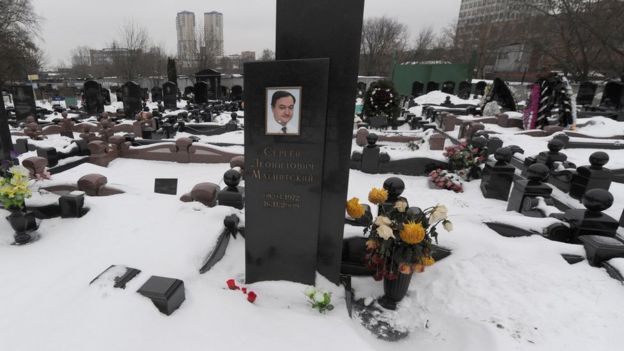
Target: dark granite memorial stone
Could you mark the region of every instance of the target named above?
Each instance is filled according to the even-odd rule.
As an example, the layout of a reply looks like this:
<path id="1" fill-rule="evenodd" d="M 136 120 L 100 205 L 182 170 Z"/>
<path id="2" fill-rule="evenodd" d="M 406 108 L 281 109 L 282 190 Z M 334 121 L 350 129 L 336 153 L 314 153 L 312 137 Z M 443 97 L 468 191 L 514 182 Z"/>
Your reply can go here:
<path id="1" fill-rule="evenodd" d="M 98 82 L 91 80 L 88 81 L 83 84 L 84 92 L 84 108 L 86 112 L 90 115 L 98 114 L 99 113 L 104 112 L 104 98 L 102 95 L 102 87 Z"/>
<path id="2" fill-rule="evenodd" d="M 489 137 L 487 143 L 487 149 L 488 155 L 493 155 L 497 152 L 496 151 L 503 147 L 503 142 L 500 138 L 496 137 Z"/>
<path id="3" fill-rule="evenodd" d="M 577 106 L 581 107 L 586 106 L 592 106 L 597 87 L 596 83 L 588 82 L 584 82 L 580 84 L 579 89 L 577 95 L 576 102 Z"/>
<path id="4" fill-rule="evenodd" d="M 5 109 L 4 100 L 0 93 L 0 162 L 7 160 L 7 161 L 12 159 L 11 154 L 13 147 L 9 126 L 8 121 L 8 114 Z M 26 143 L 26 150 L 19 153 L 28 152 Z M 25 139 L 27 143 L 27 139 Z"/>
<path id="5" fill-rule="evenodd" d="M 217 193 L 217 201 L 219 205 L 224 206 L 228 206 L 240 209 L 243 209 L 245 203 L 244 200 L 244 188 L 238 186 L 240 182 L 241 178 L 241 174 L 237 170 L 231 169 L 226 171 L 223 177 L 226 187 Z"/>
<path id="6" fill-rule="evenodd" d="M 165 82 L 163 85 L 163 102 L 165 106 L 165 109 L 170 110 L 176 110 L 178 107 L 178 87 L 174 83 L 170 82 Z"/>
<path id="7" fill-rule="evenodd" d="M 245 63 L 245 176 L 246 192 L 245 196 L 246 234 L 246 283 L 267 280 L 288 280 L 314 285 L 316 271 L 318 267 L 319 223 L 321 219 L 321 204 L 324 146 L 326 141 L 327 89 L 329 70 L 329 60 L 324 59 L 282 61 Z M 268 104 L 270 95 L 280 87 L 298 87 L 300 92 L 299 121 L 299 135 L 267 134 L 267 124 L 273 117 Z M 344 226 L 344 198 L 339 222 Z M 346 140 L 351 143 L 351 136 Z"/>
<path id="8" fill-rule="evenodd" d="M 26 152 L 30 151 L 30 146 L 27 138 L 17 138 L 14 147 L 15 152 L 19 154 L 22 154 Z"/>
<path id="9" fill-rule="evenodd" d="M 607 191 L 602 189 L 593 189 L 586 192 L 583 198 L 583 204 L 587 209 L 571 209 L 564 212 L 563 219 L 565 222 L 569 223 L 572 242 L 577 242 L 579 237 L 583 235 L 598 235 L 614 237 L 619 226 L 618 221 L 607 215 L 601 212 L 612 206 L 614 199 L 612 195 Z"/>
<path id="10" fill-rule="evenodd" d="M 152 276 L 147 281 L 137 292 L 144 296 L 150 298 L 159 311 L 167 315 L 169 315 L 179 308 L 185 299 L 185 292 L 183 280 L 156 276 Z"/>
<path id="11" fill-rule="evenodd" d="M 470 82 L 466 81 L 462 81 L 459 83 L 458 92 L 458 96 L 462 99 L 469 99 L 472 88 L 472 84 Z"/>
<path id="12" fill-rule="evenodd" d="M 101 95 L 103 99 L 103 104 L 109 106 L 107 105 L 111 105 L 112 100 L 111 99 L 111 95 L 109 90 L 105 88 L 102 87 L 101 90 Z"/>
<path id="13" fill-rule="evenodd" d="M 451 81 L 445 81 L 442 85 L 441 91 L 444 93 L 449 94 L 454 94 L 455 88 L 455 82 Z"/>
<path id="14" fill-rule="evenodd" d="M 426 88 L 426 92 L 429 93 L 429 92 L 439 90 L 439 83 L 433 81 L 429 81 L 431 82 L 428 82 Z"/>
<path id="15" fill-rule="evenodd" d="M 207 103 L 208 99 L 209 86 L 207 82 L 197 82 L 194 86 L 194 101 L 196 104 L 200 104 Z"/>
<path id="16" fill-rule="evenodd" d="M 512 157 L 512 150 L 505 148 L 499 148 L 494 155 L 496 162 L 492 161 L 488 161 L 485 165 L 482 174 L 482 178 L 480 188 L 484 197 L 497 199 L 507 201 L 513 180 L 514 179 L 515 167 L 509 164 Z"/>
<path id="17" fill-rule="evenodd" d="M 125 116 L 129 119 L 133 119 L 137 113 L 141 111 L 142 107 L 142 91 L 139 85 L 134 82 L 130 81 L 125 83 L 122 87 L 122 96 Z"/>
<path id="18" fill-rule="evenodd" d="M 154 192 L 156 193 L 172 195 L 177 195 L 178 179 L 176 178 L 155 178 Z"/>
<path id="19" fill-rule="evenodd" d="M 380 129 L 384 128 L 384 129 L 388 127 L 388 118 L 385 116 L 373 116 L 369 117 L 369 125 L 371 128 Z"/>
<path id="20" fill-rule="evenodd" d="M 156 86 L 151 89 L 151 98 L 152 102 L 162 101 L 163 99 L 163 91 L 161 87 Z"/>
<path id="21" fill-rule="evenodd" d="M 611 81 L 606 84 L 604 88 L 600 105 L 601 108 L 616 111 L 620 109 L 624 106 L 624 83 L 616 81 Z"/>
<path id="22" fill-rule="evenodd" d="M 36 116 L 36 108 L 34 92 L 32 85 L 22 85 L 20 86 L 12 86 L 11 89 L 16 117 L 17 121 L 21 121 L 25 120 L 29 116 Z"/>
<path id="23" fill-rule="evenodd" d="M 487 85 L 488 84 L 484 81 L 480 81 L 476 83 L 474 93 L 475 97 L 478 96 L 483 96 L 485 93 L 485 89 Z"/>
<path id="24" fill-rule="evenodd" d="M 355 108 L 355 100 L 360 51 L 364 4 L 364 0 L 344 0 L 340 1 L 326 0 L 277 0 L 277 14 L 276 59 L 281 60 L 317 58 L 330 58 L 330 64 L 327 106 L 327 127 L 325 137 L 325 143 L 322 200 L 318 249 L 318 271 L 334 283 L 338 284 L 341 256 L 341 249 L 344 226 L 343 222 L 344 206 L 347 196 L 349 169 Z M 245 84 L 245 94 L 249 87 Z"/>
<path id="25" fill-rule="evenodd" d="M 59 204 L 62 218 L 79 218 L 85 215 L 88 211 L 88 209 L 84 208 L 84 192 L 78 191 L 63 195 L 59 199 Z"/>
<path id="26" fill-rule="evenodd" d="M 423 95 L 424 88 L 424 84 L 422 82 L 418 81 L 414 81 L 412 85 L 412 97 L 410 100 L 412 104 L 413 102 L 413 97 L 417 97 Z M 408 103 L 408 108 L 414 106 L 409 106 L 409 104 Z"/>
<path id="27" fill-rule="evenodd" d="M 607 261 L 613 258 L 624 258 L 624 243 L 618 238 L 607 237 L 598 235 L 584 235 L 579 237 L 579 240 L 583 243 L 588 261 L 593 266 L 600 266 L 605 261 Z"/>
<path id="28" fill-rule="evenodd" d="M 572 177 L 569 195 L 576 199 L 581 200 L 586 191 L 593 189 L 600 189 L 609 190 L 613 177 L 613 176 L 610 170 L 603 167 L 609 160 L 609 155 L 601 150 L 592 154 L 589 159 L 590 166 L 582 166 L 577 168 L 576 172 Z"/>
<path id="29" fill-rule="evenodd" d="M 203 82 L 207 83 L 207 100 L 216 100 L 225 95 L 219 87 L 224 88 L 221 85 L 221 76 L 220 72 L 210 69 L 206 69 L 199 72 L 195 73 L 196 82 Z"/>
<path id="30" fill-rule="evenodd" d="M 515 180 L 508 202 L 507 211 L 514 211 L 535 217 L 541 217 L 541 214 L 525 211 L 522 210 L 526 209 L 525 202 L 539 196 L 549 200 L 553 189 L 542 182 L 547 179 L 550 172 L 546 166 L 542 164 L 533 164 L 528 168 L 527 175 L 528 180 L 522 178 Z"/>
<path id="31" fill-rule="evenodd" d="M 380 148 L 376 144 L 378 137 L 375 133 L 370 133 L 367 138 L 368 145 L 362 149 L 362 163 L 361 170 L 366 173 L 373 174 L 379 173 L 379 166 Z"/>
<path id="32" fill-rule="evenodd" d="M 57 165 L 60 158 L 60 157 L 56 149 L 52 147 L 40 147 L 42 148 L 37 148 L 37 156 L 45 158 L 48 160 L 48 165 L 49 167 L 53 167 Z"/>

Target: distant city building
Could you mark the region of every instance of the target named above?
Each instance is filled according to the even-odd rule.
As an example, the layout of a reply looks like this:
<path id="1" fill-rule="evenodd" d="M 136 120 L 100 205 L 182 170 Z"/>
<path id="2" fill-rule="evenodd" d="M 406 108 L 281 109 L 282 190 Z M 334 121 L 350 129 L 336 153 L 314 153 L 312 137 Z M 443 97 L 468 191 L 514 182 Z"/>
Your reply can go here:
<path id="1" fill-rule="evenodd" d="M 493 23 L 504 22 L 521 19 L 522 17 L 535 15 L 539 13 L 535 5 L 544 4 L 545 0 L 527 0 L 523 1 L 501 0 L 462 0 L 458 17 L 457 28 L 458 33 L 468 27 L 488 23 Z"/>
<path id="2" fill-rule="evenodd" d="M 219 12 L 213 11 L 211 12 L 204 13 L 204 39 L 206 48 L 214 52 L 214 56 L 219 57 L 224 56 L 223 43 L 223 14 Z"/>
<path id="3" fill-rule="evenodd" d="M 193 12 L 185 11 L 177 13 L 176 20 L 177 42 L 177 51 L 179 63 L 182 67 L 190 67 L 196 58 L 196 51 L 195 20 L 195 16 Z"/>
<path id="4" fill-rule="evenodd" d="M 481 60 L 485 60 L 481 74 L 485 77 L 501 76 L 507 79 L 522 80 L 533 75 L 527 73 L 530 67 L 536 68 L 539 58 L 534 56 L 532 48 L 528 43 L 518 41 L 518 35 L 511 33 L 519 28 L 530 30 L 526 25 L 528 18 L 540 15 L 539 7 L 545 4 L 546 0 L 527 0 L 523 1 L 501 0 L 462 0 L 458 16 L 456 37 L 457 43 L 466 50 L 485 51 L 492 52 L 492 46 L 496 47 L 493 55 L 483 55 L 483 51 L 477 55 Z"/>
<path id="5" fill-rule="evenodd" d="M 242 51 L 240 55 L 240 59 L 242 62 L 246 62 L 255 61 L 256 59 L 256 55 L 255 51 Z"/>

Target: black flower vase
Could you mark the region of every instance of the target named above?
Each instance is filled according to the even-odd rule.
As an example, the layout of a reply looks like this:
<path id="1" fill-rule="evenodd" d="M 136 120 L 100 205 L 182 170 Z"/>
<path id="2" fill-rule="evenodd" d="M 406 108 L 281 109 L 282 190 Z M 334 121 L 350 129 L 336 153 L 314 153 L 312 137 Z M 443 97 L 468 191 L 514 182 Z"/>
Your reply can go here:
<path id="1" fill-rule="evenodd" d="M 409 274 L 398 274 L 397 279 L 390 280 L 384 277 L 384 296 L 378 299 L 378 303 L 383 307 L 390 310 L 395 310 L 397 303 L 403 299 L 407 293 L 411 280 L 413 272 Z"/>
<path id="2" fill-rule="evenodd" d="M 472 166 L 469 171 L 468 179 L 472 180 L 475 179 L 481 179 L 482 173 L 482 171 L 480 167 L 478 166 Z"/>
<path id="3" fill-rule="evenodd" d="M 30 242 L 33 237 L 29 233 L 37 229 L 38 225 L 37 224 L 35 214 L 31 211 L 25 211 L 21 209 L 15 209 L 13 208 L 8 210 L 12 213 L 8 216 L 6 218 L 15 232 L 14 237 L 16 244 L 21 245 L 25 244 Z"/>

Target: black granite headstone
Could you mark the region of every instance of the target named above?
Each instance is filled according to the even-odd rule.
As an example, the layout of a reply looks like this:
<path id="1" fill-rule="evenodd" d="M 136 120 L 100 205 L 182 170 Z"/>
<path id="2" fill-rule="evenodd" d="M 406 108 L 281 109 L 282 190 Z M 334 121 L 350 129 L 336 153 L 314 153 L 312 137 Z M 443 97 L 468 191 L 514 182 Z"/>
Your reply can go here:
<path id="1" fill-rule="evenodd" d="M 161 87 L 156 86 L 151 89 L 151 98 L 152 102 L 162 101 L 163 99 L 163 91 Z"/>
<path id="2" fill-rule="evenodd" d="M 194 102 L 197 104 L 207 103 L 208 99 L 208 96 L 209 86 L 207 82 L 197 82 L 194 86 Z"/>
<path id="3" fill-rule="evenodd" d="M 471 83 L 467 81 L 462 81 L 459 83 L 458 92 L 458 97 L 462 98 L 463 99 L 469 99 L 472 87 Z"/>
<path id="4" fill-rule="evenodd" d="M 131 81 L 127 81 L 122 87 L 122 91 L 124 111 L 126 118 L 133 119 L 136 114 L 141 111 L 142 107 L 142 91 L 139 85 Z"/>
<path id="5" fill-rule="evenodd" d="M 576 102 L 577 106 L 592 106 L 597 87 L 596 83 L 588 82 L 584 82 L 580 84 L 579 89 L 577 95 Z"/>
<path id="6" fill-rule="evenodd" d="M 172 195 L 177 195 L 178 178 L 155 178 L 154 192 L 157 193 Z"/>
<path id="7" fill-rule="evenodd" d="M 371 133 L 367 136 L 368 145 L 362 149 L 362 163 L 361 170 L 366 173 L 373 174 L 379 173 L 379 165 L 380 147 L 376 145 L 378 138 L 377 134 Z"/>
<path id="8" fill-rule="evenodd" d="M 93 115 L 99 113 L 104 112 L 104 105 L 103 103 L 104 99 L 102 95 L 102 90 L 101 86 L 98 82 L 91 80 L 84 83 L 84 109 L 88 114 Z"/>
<path id="9" fill-rule="evenodd" d="M 109 106 L 107 105 L 111 105 L 112 100 L 111 99 L 111 95 L 109 90 L 105 88 L 102 87 L 101 89 L 101 93 L 103 100 L 103 104 Z"/>
<path id="10" fill-rule="evenodd" d="M 326 131 L 327 95 L 329 60 L 324 59 L 282 61 L 245 63 L 245 159 L 244 176 L 246 187 L 245 201 L 246 247 L 246 283 L 267 280 L 288 280 L 314 285 L 316 272 L 320 222 L 324 147 Z M 270 101 L 274 91 L 296 87 L 301 95 L 299 101 L 299 115 L 291 118 L 299 120 L 299 134 L 270 134 L 267 125 L 274 118 L 270 108 Z M 344 220 L 344 201 L 340 221 Z"/>
<path id="11" fill-rule="evenodd" d="M 8 115 L 5 109 L 4 100 L 0 93 L 0 162 L 7 160 L 11 160 L 11 151 L 13 150 L 13 146 L 8 123 Z"/>
<path id="12" fill-rule="evenodd" d="M 30 85 L 22 85 L 20 86 L 12 86 L 11 88 L 13 99 L 14 107 L 16 115 L 17 120 L 20 121 L 25 120 L 29 115 L 36 116 L 36 107 L 33 87 Z"/>
<path id="13" fill-rule="evenodd" d="M 277 60 L 320 58 L 330 58 L 329 91 L 327 103 L 327 126 L 325 138 L 325 145 L 321 216 L 318 250 L 318 271 L 331 281 L 338 284 L 341 259 L 341 248 L 344 228 L 343 219 L 348 186 L 349 162 L 351 151 L 356 92 L 363 18 L 364 0 L 343 0 L 339 1 L 327 0 L 277 0 L 277 15 L 276 56 Z"/>
<path id="14" fill-rule="evenodd" d="M 163 101 L 165 109 L 173 110 L 177 109 L 177 87 L 175 83 L 171 82 L 165 82 L 162 87 L 163 93 Z"/>

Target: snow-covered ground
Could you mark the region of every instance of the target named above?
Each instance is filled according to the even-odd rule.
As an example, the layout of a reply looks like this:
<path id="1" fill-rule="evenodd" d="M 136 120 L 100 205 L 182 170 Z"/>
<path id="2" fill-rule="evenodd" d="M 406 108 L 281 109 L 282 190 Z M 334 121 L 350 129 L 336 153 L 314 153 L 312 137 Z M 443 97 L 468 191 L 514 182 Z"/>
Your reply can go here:
<path id="1" fill-rule="evenodd" d="M 108 185 L 125 191 L 119 195 L 85 198 L 90 212 L 82 218 L 42 220 L 39 240 L 26 246 L 13 246 L 13 232 L 7 221 L 0 220 L 0 351 L 60 350 L 204 350 L 208 349 L 301 350 L 590 350 L 615 350 L 624 324 L 624 287 L 600 268 L 590 267 L 586 261 L 571 265 L 561 258 L 562 253 L 584 255 L 582 246 L 552 242 L 541 237 L 503 238 L 482 223 L 486 221 L 501 221 L 540 231 L 554 219 L 525 217 L 506 210 L 506 202 L 483 198 L 477 180 L 464 184 L 464 194 L 431 188 L 427 177 L 400 176 L 406 184 L 404 195 L 413 206 L 447 205 L 455 231 L 440 233 L 440 245 L 452 250 L 453 254 L 412 278 L 409 293 L 392 316 L 394 324 L 411 332 L 407 338 L 397 343 L 380 341 L 347 315 L 343 289 L 318 276 L 316 285 L 333 293 L 334 310 L 323 315 L 310 308 L 304 295 L 305 285 L 281 281 L 244 285 L 245 265 L 244 238 L 231 239 L 225 258 L 204 275 L 198 272 L 207 253 L 214 247 L 225 216 L 234 213 L 244 219 L 244 211 L 222 206 L 209 208 L 197 202 L 183 203 L 178 198 L 199 182 L 212 182 L 223 186 L 222 177 L 229 164 L 182 164 L 165 162 L 118 159 L 105 168 L 86 163 L 35 185 L 73 184 L 84 174 L 98 173 L 108 177 Z M 184 280 L 186 300 L 170 317 L 160 313 L 149 299 L 135 292 L 152 274 Z M 110 280 L 100 279 L 89 286 L 90 281 L 113 263 L 143 270 L 125 289 L 114 289 Z M 351 170 L 348 195 L 365 201 L 371 187 L 380 187 L 389 174 L 373 175 Z M 524 147 L 526 157 L 545 150 L 550 137 L 536 138 L 517 134 L 520 130 L 502 130 L 499 136 L 506 143 Z M 385 143 L 384 150 L 396 159 L 405 156 L 443 158 L 440 151 L 429 150 L 427 144 L 416 151 L 407 149 L 406 143 Z M 599 136 L 622 134 L 622 124 L 596 117 L 578 132 Z M 355 298 L 382 296 L 382 283 L 369 278 L 354 278 Z M 154 178 L 178 178 L 178 196 L 153 193 Z M 615 183 L 610 188 L 617 202 L 607 213 L 618 219 L 624 207 L 624 185 Z M 240 291 L 228 290 L 225 281 L 233 278 L 259 295 L 252 305 Z M 221 136 L 201 137 L 202 141 L 243 144 L 243 132 L 233 132 Z M 591 149 L 562 150 L 577 165 L 586 165 Z M 606 167 L 624 168 L 624 151 L 608 150 L 611 160 Z M 50 137 L 34 144 L 64 148 L 69 139 Z M 362 235 L 362 229 L 345 225 L 345 237 Z M 624 271 L 624 259 L 614 259 L 610 263 Z M 35 195 L 33 202 L 50 195 Z M 397 131 L 406 135 L 413 132 L 404 129 Z M 499 130 L 489 123 L 485 129 Z M 1 217 L 9 213 L 0 209 Z"/>

